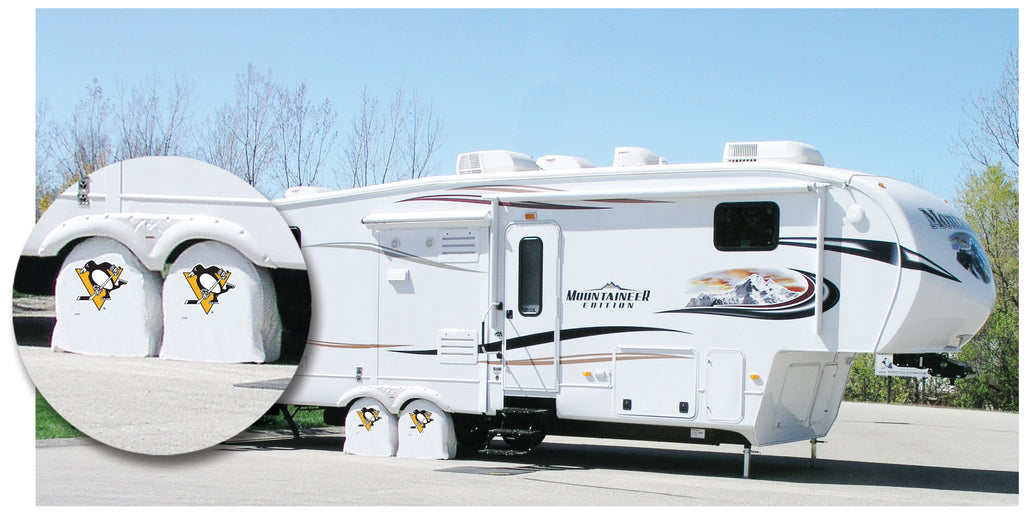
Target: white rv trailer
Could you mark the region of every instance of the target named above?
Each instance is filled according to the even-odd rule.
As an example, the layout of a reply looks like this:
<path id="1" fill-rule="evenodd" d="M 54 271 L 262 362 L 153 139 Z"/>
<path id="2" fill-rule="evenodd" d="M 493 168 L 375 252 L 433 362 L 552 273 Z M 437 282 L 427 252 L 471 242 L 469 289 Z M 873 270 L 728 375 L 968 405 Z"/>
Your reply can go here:
<path id="1" fill-rule="evenodd" d="M 236 176 L 204 162 L 180 157 L 142 157 L 109 165 L 85 177 L 56 198 L 37 223 L 24 246 L 15 277 L 14 289 L 26 293 L 49 295 L 61 290 L 61 274 L 70 272 L 69 296 L 57 295 L 57 325 L 54 334 L 55 349 L 123 356 L 154 355 L 163 340 L 162 357 L 211 361 L 271 361 L 275 358 L 242 349 L 226 354 L 212 343 L 230 344 L 244 341 L 243 328 L 264 313 L 278 313 L 273 319 L 283 325 L 285 332 L 304 336 L 309 319 L 309 293 L 305 265 L 295 237 L 268 200 Z M 224 273 L 218 284 L 201 285 L 218 272 L 203 272 L 190 279 L 172 269 L 177 259 L 192 257 L 186 268 L 215 269 Z M 266 271 L 263 289 L 246 289 L 243 279 L 254 280 Z M 236 275 L 227 282 L 229 272 L 212 264 L 230 260 Z M 171 339 L 189 349 L 165 356 Z M 69 322 L 81 322 L 60 338 L 60 327 Z M 223 295 L 226 302 L 216 309 L 218 290 L 235 289 Z M 247 294 L 249 310 L 240 310 L 241 292 Z M 80 350 L 78 342 L 93 340 L 99 344 Z M 169 313 L 191 312 L 171 322 Z M 146 340 L 153 344 L 149 349 L 135 345 Z M 105 280 L 89 282 L 89 278 L 99 273 Z M 116 340 L 103 330 L 117 329 Z M 210 324 L 217 312 L 221 323 Z M 98 257 L 119 257 L 109 262 Z M 270 331 L 282 333 L 280 324 Z M 138 332 L 125 333 L 129 325 Z M 97 262 L 107 267 L 96 270 Z"/>
<path id="2" fill-rule="evenodd" d="M 826 167 L 816 148 L 796 142 L 727 143 L 722 163 L 672 164 L 641 148 L 617 148 L 612 167 L 595 167 L 587 160 L 562 156 L 533 158 L 505 150 L 460 154 L 456 174 L 332 192 L 301 193 L 274 201 L 288 223 L 301 231 L 301 246 L 310 274 L 314 310 L 306 353 L 281 402 L 335 408 L 327 415 L 347 420 L 346 451 L 391 455 L 433 425 L 453 430 L 460 444 L 476 448 L 498 434 L 516 449 L 532 448 L 546 434 L 628 438 L 720 444 L 767 445 L 825 437 L 836 417 L 854 353 L 895 353 L 898 362 L 930 367 L 934 373 L 957 379 L 969 372 L 944 355 L 959 351 L 985 321 L 995 300 L 990 268 L 973 231 L 948 203 L 915 187 L 887 178 Z M 424 456 L 449 457 L 455 453 L 446 433 L 431 437 Z"/>

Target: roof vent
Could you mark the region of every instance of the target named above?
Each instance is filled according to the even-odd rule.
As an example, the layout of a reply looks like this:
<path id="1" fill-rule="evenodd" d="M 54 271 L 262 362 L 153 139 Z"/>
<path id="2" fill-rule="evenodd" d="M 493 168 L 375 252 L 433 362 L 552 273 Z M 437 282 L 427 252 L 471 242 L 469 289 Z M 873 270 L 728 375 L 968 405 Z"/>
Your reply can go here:
<path id="1" fill-rule="evenodd" d="M 657 155 L 651 151 L 643 148 L 635 147 L 616 147 L 613 165 L 615 167 L 641 166 L 646 165 L 657 165 L 662 162 Z"/>
<path id="2" fill-rule="evenodd" d="M 823 157 L 817 149 L 807 144 L 791 141 L 762 141 L 760 142 L 734 142 L 726 144 L 723 155 L 723 161 L 729 163 L 758 162 L 781 163 L 797 163 L 824 166 Z"/>
<path id="3" fill-rule="evenodd" d="M 328 192 L 331 190 L 326 188 L 317 186 L 294 186 L 288 188 L 284 193 L 285 198 L 299 197 L 321 193 Z"/>
<path id="4" fill-rule="evenodd" d="M 589 168 L 597 167 L 591 162 L 583 158 L 563 155 L 544 155 L 535 162 L 541 169 L 546 170 L 574 169 Z"/>
<path id="5" fill-rule="evenodd" d="M 540 169 L 530 156 L 520 153 L 502 150 L 491 150 L 460 154 L 457 159 L 456 174 L 465 174 L 498 173 L 526 171 L 535 171 Z"/>

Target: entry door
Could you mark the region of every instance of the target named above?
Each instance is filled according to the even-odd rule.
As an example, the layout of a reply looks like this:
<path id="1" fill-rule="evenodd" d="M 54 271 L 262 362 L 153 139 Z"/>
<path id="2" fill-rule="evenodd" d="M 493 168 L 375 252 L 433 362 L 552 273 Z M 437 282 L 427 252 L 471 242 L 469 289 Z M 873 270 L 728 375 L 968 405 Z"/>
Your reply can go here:
<path id="1" fill-rule="evenodd" d="M 559 300 L 561 259 L 560 231 L 557 225 L 550 223 L 511 225 L 506 231 L 505 261 L 504 306 L 506 319 L 502 350 L 505 395 L 541 396 L 552 395 L 557 391 L 557 375 L 559 360 L 559 330 L 561 318 L 561 305 Z"/>

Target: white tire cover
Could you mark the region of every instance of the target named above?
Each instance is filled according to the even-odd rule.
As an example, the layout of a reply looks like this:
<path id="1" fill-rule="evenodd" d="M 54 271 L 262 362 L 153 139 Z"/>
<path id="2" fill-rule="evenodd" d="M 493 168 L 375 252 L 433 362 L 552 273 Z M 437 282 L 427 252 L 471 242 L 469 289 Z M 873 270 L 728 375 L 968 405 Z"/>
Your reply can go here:
<path id="1" fill-rule="evenodd" d="M 369 456 L 394 456 L 397 449 L 397 420 L 395 415 L 389 412 L 383 404 L 372 398 L 361 398 L 352 403 L 346 416 L 345 423 L 345 439 L 343 451 L 350 454 Z"/>
<path id="2" fill-rule="evenodd" d="M 112 239 L 95 237 L 86 239 L 74 247 L 64 261 L 57 275 L 54 300 L 56 319 L 50 349 L 91 355 L 140 357 L 156 355 L 160 342 L 162 321 L 160 300 L 162 282 L 158 273 L 148 271 L 127 247 Z"/>
<path id="3" fill-rule="evenodd" d="M 273 283 L 266 269 L 255 266 L 234 248 L 217 242 L 207 241 L 190 246 L 173 262 L 163 284 L 163 344 L 160 354 L 162 359 L 231 363 L 262 363 L 276 361 L 281 354 L 281 326 Z"/>
<path id="4" fill-rule="evenodd" d="M 452 416 L 430 401 L 420 399 L 409 402 L 398 417 L 398 457 L 425 459 L 449 459 L 454 458 L 456 454 L 457 444 Z"/>

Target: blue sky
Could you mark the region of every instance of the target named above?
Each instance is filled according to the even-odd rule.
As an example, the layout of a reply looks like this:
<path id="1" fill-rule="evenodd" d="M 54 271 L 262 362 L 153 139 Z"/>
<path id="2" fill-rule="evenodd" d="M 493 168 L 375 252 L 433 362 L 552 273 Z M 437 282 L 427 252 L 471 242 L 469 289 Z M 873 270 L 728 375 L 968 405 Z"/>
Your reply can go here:
<path id="1" fill-rule="evenodd" d="M 186 75 L 195 85 L 201 113 L 210 112 L 232 98 L 235 78 L 250 62 L 290 86 L 305 82 L 314 96 L 330 98 L 339 113 L 339 128 L 345 130 L 358 107 L 361 88 L 385 98 L 403 83 L 431 101 L 446 123 L 448 138 L 434 162 L 436 174 L 451 174 L 457 153 L 485 149 L 511 149 L 537 157 L 550 153 L 577 155 L 608 166 L 616 145 L 644 146 L 674 162 L 720 161 L 724 143 L 737 140 L 800 140 L 819 147 L 829 165 L 913 180 L 942 196 L 951 197 L 964 160 L 948 151 L 961 123 L 963 100 L 998 81 L 1007 52 L 1018 45 L 1018 10 L 729 10 L 39 10 L 36 15 L 36 97 L 48 101 L 55 117 L 68 115 L 94 77 L 111 93 L 117 83 L 136 84 L 155 73 L 167 81 Z"/>

